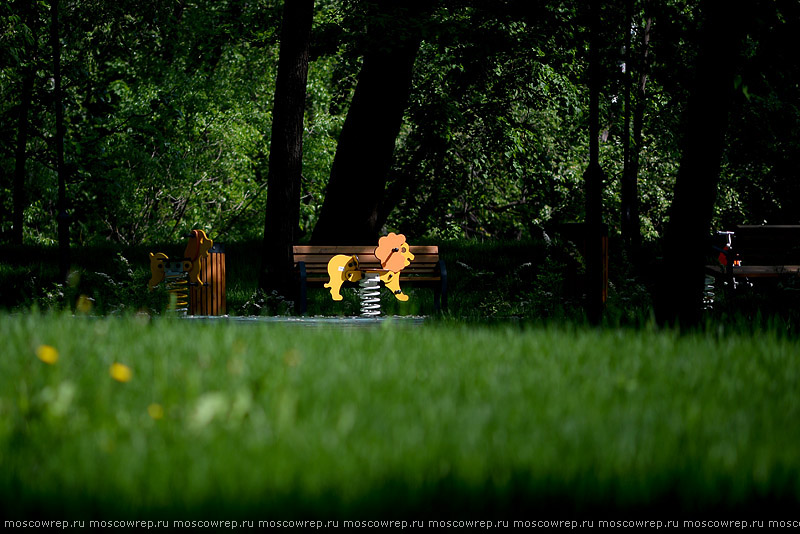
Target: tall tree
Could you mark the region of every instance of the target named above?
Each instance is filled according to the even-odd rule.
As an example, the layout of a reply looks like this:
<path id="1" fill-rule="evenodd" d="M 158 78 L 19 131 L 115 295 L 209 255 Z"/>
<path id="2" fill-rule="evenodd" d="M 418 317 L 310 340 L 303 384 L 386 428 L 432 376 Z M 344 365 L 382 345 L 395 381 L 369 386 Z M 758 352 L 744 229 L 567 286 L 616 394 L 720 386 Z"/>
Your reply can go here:
<path id="1" fill-rule="evenodd" d="M 649 54 L 650 38 L 653 19 L 649 11 L 649 0 L 643 0 L 645 17 L 646 17 L 642 35 L 642 46 L 638 63 L 639 79 L 636 89 L 636 99 L 633 111 L 633 124 L 631 152 L 629 166 L 625 171 L 626 181 L 629 185 L 630 189 L 628 193 L 630 199 L 629 230 L 629 236 L 628 241 L 634 253 L 634 256 L 638 256 L 641 239 L 641 230 L 639 218 L 639 178 L 640 158 L 642 150 L 642 134 L 647 97 L 647 88 L 650 56 Z"/>
<path id="2" fill-rule="evenodd" d="M 29 112 L 33 98 L 34 81 L 36 73 L 35 62 L 37 41 L 35 27 L 37 17 L 36 12 L 36 3 L 23 0 L 19 0 L 17 4 L 19 12 L 24 14 L 25 30 L 25 38 L 22 81 L 18 118 L 13 187 L 12 243 L 22 245 L 23 239 L 24 212 L 27 202 L 25 186 L 26 166 L 28 154 L 27 150 L 29 131 Z"/>
<path id="3" fill-rule="evenodd" d="M 586 258 L 587 288 L 586 313 L 590 321 L 595 324 L 600 321 L 604 304 L 605 281 L 603 273 L 604 265 L 602 203 L 602 192 L 604 173 L 599 161 L 599 102 L 602 83 L 600 69 L 599 40 L 601 18 L 597 12 L 596 3 L 592 2 L 589 9 L 590 23 L 589 64 L 588 68 L 589 88 L 589 165 L 585 172 L 586 218 L 585 222 L 587 249 Z"/>
<path id="4" fill-rule="evenodd" d="M 278 72 L 276 81 L 269 163 L 265 225 L 262 255 L 261 288 L 276 289 L 287 295 L 291 286 L 292 268 L 292 246 L 298 234 L 303 145 L 303 125 L 309 57 L 310 36 L 315 0 L 286 0 L 284 6 Z"/>
<path id="5" fill-rule="evenodd" d="M 369 2 L 370 16 L 363 62 L 358 81 L 339 139 L 324 203 L 311 240 L 316 243 L 362 244 L 376 242 L 380 228 L 380 208 L 386 185 L 386 177 L 392 162 L 394 148 L 410 92 L 414 63 L 422 38 L 420 25 L 429 3 L 418 0 L 405 0 L 397 2 Z"/>
<path id="6" fill-rule="evenodd" d="M 56 168 L 58 184 L 57 211 L 57 227 L 59 250 L 59 266 L 61 277 L 65 281 L 71 264 L 70 255 L 69 218 L 66 193 L 67 173 L 64 158 L 64 141 L 65 137 L 64 108 L 62 85 L 61 58 L 61 46 L 59 22 L 59 0 L 51 0 L 51 36 L 53 64 L 54 95 L 53 99 L 55 114 L 55 148 Z"/>
<path id="7" fill-rule="evenodd" d="M 649 44 L 652 21 L 648 0 L 643 0 L 643 8 L 646 20 L 641 30 L 642 44 L 637 56 L 632 43 L 633 28 L 636 28 L 635 13 L 635 0 L 626 0 L 626 27 L 625 114 L 624 136 L 623 140 L 624 162 L 621 189 L 621 234 L 630 254 L 634 259 L 638 259 L 641 237 L 639 218 L 639 201 L 638 180 L 643 120 L 646 97 L 646 89 L 648 73 Z M 638 69 L 639 79 L 636 85 L 635 104 L 632 104 L 632 78 Z"/>
<path id="8" fill-rule="evenodd" d="M 742 0 L 723 3 L 707 0 L 701 5 L 704 19 L 696 61 L 694 85 L 689 96 L 681 162 L 676 182 L 669 223 L 664 240 L 664 265 L 656 307 L 657 316 L 660 322 L 693 325 L 699 321 L 701 308 L 703 284 L 703 264 L 717 190 L 724 136 L 726 129 L 736 69 L 744 36 L 748 14 L 747 4 Z"/>
<path id="9" fill-rule="evenodd" d="M 632 119 L 631 100 L 631 70 L 633 57 L 632 48 L 632 30 L 635 0 L 625 0 L 625 17 L 623 26 L 625 47 L 625 53 L 623 77 L 624 107 L 623 146 L 623 170 L 621 184 L 621 233 L 624 241 L 629 245 L 632 240 L 632 229 L 633 221 L 635 184 L 631 182 L 630 170 L 631 160 L 631 123 Z"/>

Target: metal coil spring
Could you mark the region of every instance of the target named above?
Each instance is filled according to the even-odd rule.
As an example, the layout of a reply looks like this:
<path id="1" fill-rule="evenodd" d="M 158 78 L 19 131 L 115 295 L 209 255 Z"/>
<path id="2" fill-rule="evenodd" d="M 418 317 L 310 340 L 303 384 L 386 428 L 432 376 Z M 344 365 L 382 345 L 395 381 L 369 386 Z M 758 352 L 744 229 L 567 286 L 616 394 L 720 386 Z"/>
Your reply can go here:
<path id="1" fill-rule="evenodd" d="M 715 297 L 715 281 L 714 277 L 710 276 L 705 276 L 704 282 L 703 303 L 703 310 L 712 310 L 714 305 Z"/>
<path id="2" fill-rule="evenodd" d="M 361 316 L 366 317 L 371 317 L 380 315 L 380 275 L 377 273 L 366 273 L 359 282 L 359 296 L 361 303 Z"/>
<path id="3" fill-rule="evenodd" d="M 167 290 L 170 296 L 170 302 L 168 307 L 168 311 L 185 314 L 188 313 L 189 290 L 188 281 L 185 276 L 177 277 L 171 277 L 167 276 L 165 280 Z"/>

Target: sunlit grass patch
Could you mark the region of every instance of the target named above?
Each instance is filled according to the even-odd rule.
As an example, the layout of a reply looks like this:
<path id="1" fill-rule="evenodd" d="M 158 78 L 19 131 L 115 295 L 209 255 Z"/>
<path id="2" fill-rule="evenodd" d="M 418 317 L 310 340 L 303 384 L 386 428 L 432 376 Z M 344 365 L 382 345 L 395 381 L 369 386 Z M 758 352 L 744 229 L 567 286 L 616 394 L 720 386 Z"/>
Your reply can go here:
<path id="1" fill-rule="evenodd" d="M 0 505 L 7 513 L 191 513 L 216 515 L 237 511 L 251 515 L 266 510 L 283 515 L 424 513 L 501 514 L 517 507 L 638 510 L 669 504 L 679 511 L 714 508 L 737 509 L 763 503 L 797 503 L 800 495 L 800 397 L 798 393 L 800 343 L 766 331 L 752 336 L 731 332 L 679 335 L 673 331 L 443 324 L 410 327 L 388 323 L 372 328 L 318 327 L 134 318 L 83 318 L 32 315 L 0 316 L 0 333 L 5 349 L 0 361 Z M 58 347 L 58 365 L 45 365 L 32 355 L 42 346 Z M 122 381 L 112 375 L 116 365 L 120 367 Z"/>

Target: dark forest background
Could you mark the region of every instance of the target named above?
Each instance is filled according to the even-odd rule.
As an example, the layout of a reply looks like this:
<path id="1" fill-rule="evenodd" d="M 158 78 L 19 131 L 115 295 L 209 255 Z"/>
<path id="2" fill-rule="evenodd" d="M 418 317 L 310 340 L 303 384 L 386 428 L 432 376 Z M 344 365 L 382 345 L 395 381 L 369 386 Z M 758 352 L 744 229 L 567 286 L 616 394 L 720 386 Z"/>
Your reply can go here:
<path id="1" fill-rule="evenodd" d="M 0 244 L 60 245 L 66 269 L 69 249 L 112 242 L 127 246 L 174 241 L 192 227 L 229 242 L 265 239 L 265 249 L 284 250 L 289 242 L 368 242 L 384 231 L 402 231 L 411 242 L 467 238 L 506 240 L 549 238 L 562 223 L 603 221 L 620 240 L 633 264 L 661 255 L 668 269 L 684 261 L 700 267 L 701 244 L 713 230 L 737 224 L 799 224 L 800 214 L 800 66 L 793 42 L 800 29 L 800 4 L 793 1 L 720 2 L 629 0 L 598 2 L 507 0 L 371 1 L 181 0 L 3 0 L 0 13 Z M 683 301 L 699 302 L 698 270 L 669 282 L 690 292 Z M 286 273 L 286 256 L 264 263 L 265 272 Z"/>

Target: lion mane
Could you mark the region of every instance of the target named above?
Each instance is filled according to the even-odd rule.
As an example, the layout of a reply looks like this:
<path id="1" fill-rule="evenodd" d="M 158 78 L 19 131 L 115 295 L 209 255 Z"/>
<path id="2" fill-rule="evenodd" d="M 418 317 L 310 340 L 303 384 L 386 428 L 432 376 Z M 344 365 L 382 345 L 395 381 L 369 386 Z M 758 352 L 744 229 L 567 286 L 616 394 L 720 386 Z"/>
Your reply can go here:
<path id="1" fill-rule="evenodd" d="M 380 238 L 378 246 L 375 250 L 374 254 L 380 262 L 383 269 L 394 272 L 399 272 L 410 264 L 410 260 L 414 258 L 409 251 L 409 247 L 403 234 L 396 234 L 392 232 L 387 235 Z"/>

